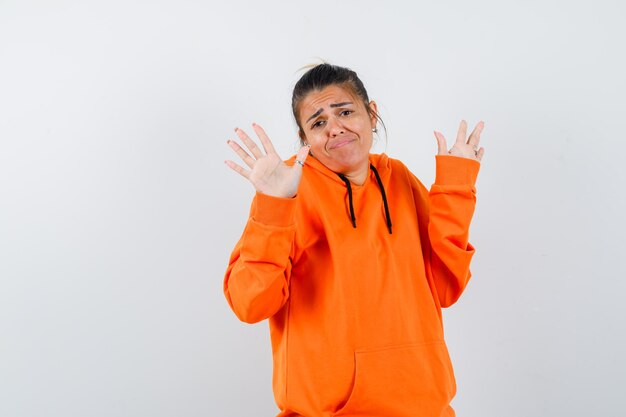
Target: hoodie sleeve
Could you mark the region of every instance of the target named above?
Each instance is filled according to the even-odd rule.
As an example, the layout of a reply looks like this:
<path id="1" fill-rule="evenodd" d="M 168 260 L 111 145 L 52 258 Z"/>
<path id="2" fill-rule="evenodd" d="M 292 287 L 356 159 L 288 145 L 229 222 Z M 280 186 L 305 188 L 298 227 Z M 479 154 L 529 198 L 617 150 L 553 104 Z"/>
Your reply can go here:
<path id="1" fill-rule="evenodd" d="M 231 255 L 224 279 L 224 293 L 231 308 L 240 320 L 249 323 L 254 323 L 273 316 L 285 303 L 289 296 L 289 283 L 291 271 L 291 258 L 295 233 L 295 216 L 296 198 L 279 198 L 257 193 L 252 203 L 250 215 L 242 235 Z"/>
<path id="2" fill-rule="evenodd" d="M 475 250 L 469 241 L 469 228 L 476 204 L 476 191 L 475 184 L 480 166 L 479 161 L 448 155 L 436 155 L 436 177 L 429 193 L 416 177 L 418 191 L 415 196 L 422 219 L 421 224 L 428 227 L 420 227 L 426 267 L 430 269 L 431 278 L 439 302 L 442 307 L 449 307 L 457 301 L 465 288 L 471 276 L 469 266 Z M 426 240 L 430 245 L 423 245 Z"/>

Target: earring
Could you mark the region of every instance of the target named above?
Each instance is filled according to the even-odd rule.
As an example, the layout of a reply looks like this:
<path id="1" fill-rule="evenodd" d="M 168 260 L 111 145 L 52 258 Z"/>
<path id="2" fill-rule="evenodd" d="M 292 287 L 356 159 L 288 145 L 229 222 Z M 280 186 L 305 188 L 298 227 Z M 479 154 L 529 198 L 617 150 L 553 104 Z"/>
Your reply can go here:
<path id="1" fill-rule="evenodd" d="M 377 128 L 373 128 L 372 131 L 373 133 L 377 133 Z"/>

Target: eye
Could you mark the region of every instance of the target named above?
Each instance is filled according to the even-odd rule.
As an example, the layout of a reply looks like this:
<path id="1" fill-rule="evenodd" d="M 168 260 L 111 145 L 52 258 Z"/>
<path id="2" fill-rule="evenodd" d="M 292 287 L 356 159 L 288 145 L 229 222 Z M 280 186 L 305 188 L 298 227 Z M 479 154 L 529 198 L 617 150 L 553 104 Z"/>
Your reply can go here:
<path id="1" fill-rule="evenodd" d="M 341 117 L 342 116 L 345 116 L 349 115 L 355 111 L 352 110 L 344 110 L 340 112 Z"/>
<path id="2" fill-rule="evenodd" d="M 325 121 L 323 120 L 318 120 L 311 125 L 311 129 L 314 129 L 318 127 L 322 126 Z"/>

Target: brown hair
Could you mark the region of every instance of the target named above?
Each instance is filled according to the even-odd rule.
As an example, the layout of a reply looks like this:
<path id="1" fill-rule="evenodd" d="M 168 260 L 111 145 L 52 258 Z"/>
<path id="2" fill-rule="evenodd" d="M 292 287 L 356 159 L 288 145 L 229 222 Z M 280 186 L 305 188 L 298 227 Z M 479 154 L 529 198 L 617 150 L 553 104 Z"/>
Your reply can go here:
<path id="1" fill-rule="evenodd" d="M 299 135 L 303 143 L 304 132 L 299 120 L 299 107 L 303 99 L 310 93 L 315 91 L 319 91 L 329 86 L 337 85 L 348 90 L 362 101 L 368 113 L 376 118 L 386 131 L 384 123 L 378 113 L 371 109 L 368 94 L 362 82 L 356 73 L 348 68 L 338 66 L 327 63 L 322 63 L 311 68 L 301 77 L 294 87 L 292 98 L 292 110 L 294 117 L 299 129 Z"/>

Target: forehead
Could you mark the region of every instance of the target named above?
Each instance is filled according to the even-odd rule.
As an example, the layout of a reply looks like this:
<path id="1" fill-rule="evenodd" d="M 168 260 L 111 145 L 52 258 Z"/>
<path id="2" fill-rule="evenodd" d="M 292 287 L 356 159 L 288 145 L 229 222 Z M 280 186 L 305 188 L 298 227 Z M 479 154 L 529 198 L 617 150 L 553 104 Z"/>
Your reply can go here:
<path id="1" fill-rule="evenodd" d="M 332 85 L 320 90 L 314 91 L 308 94 L 302 101 L 300 115 L 305 117 L 316 112 L 321 108 L 325 108 L 334 103 L 351 102 L 355 104 L 359 104 L 359 99 L 354 95 L 350 89 L 336 85 Z"/>

